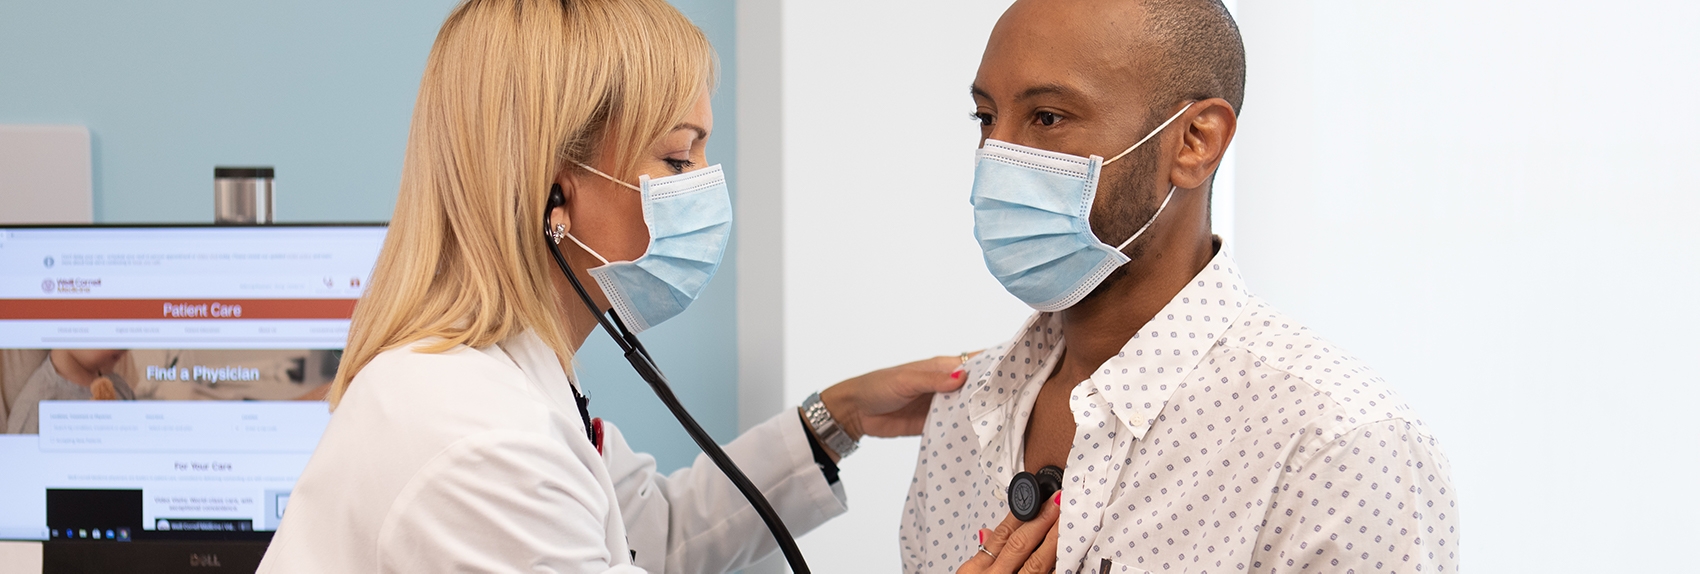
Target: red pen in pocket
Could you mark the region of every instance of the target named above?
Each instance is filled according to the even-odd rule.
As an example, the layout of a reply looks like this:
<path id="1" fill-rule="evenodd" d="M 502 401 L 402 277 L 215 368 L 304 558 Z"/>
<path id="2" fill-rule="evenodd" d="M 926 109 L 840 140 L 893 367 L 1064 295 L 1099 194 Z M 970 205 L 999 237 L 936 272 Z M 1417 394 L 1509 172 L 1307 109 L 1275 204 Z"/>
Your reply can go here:
<path id="1" fill-rule="evenodd" d="M 592 436 L 590 437 L 599 455 L 603 454 L 603 440 L 604 436 L 602 419 L 598 417 L 592 419 Z"/>

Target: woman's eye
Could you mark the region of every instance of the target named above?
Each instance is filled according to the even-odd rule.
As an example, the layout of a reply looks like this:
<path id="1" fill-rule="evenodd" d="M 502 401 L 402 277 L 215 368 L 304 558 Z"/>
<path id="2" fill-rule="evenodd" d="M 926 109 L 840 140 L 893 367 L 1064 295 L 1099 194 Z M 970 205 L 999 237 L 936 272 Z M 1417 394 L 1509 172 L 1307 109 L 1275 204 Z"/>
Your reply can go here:
<path id="1" fill-rule="evenodd" d="M 691 160 L 683 159 L 663 158 L 663 161 L 676 173 L 682 173 L 687 169 L 696 165 Z"/>
<path id="2" fill-rule="evenodd" d="M 991 114 L 982 112 L 974 112 L 969 115 L 970 117 L 979 123 L 981 127 L 990 127 L 994 123 L 994 118 Z"/>
<path id="3" fill-rule="evenodd" d="M 1035 114 L 1035 118 L 1042 126 L 1052 126 L 1061 118 L 1058 115 L 1050 112 L 1038 112 Z"/>

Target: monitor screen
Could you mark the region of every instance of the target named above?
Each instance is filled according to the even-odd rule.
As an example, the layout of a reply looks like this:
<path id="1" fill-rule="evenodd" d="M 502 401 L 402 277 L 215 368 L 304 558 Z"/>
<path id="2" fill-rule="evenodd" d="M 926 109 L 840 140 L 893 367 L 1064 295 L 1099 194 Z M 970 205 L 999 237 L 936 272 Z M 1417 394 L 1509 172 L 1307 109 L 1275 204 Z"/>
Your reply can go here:
<path id="1" fill-rule="evenodd" d="M 278 226 L 113 226 L 0 228 L 0 492 L 0 539 L 122 544 L 147 541 L 268 540 L 287 508 L 290 492 L 330 418 L 324 397 L 335 374 L 354 305 L 367 283 L 386 231 L 382 225 Z"/>

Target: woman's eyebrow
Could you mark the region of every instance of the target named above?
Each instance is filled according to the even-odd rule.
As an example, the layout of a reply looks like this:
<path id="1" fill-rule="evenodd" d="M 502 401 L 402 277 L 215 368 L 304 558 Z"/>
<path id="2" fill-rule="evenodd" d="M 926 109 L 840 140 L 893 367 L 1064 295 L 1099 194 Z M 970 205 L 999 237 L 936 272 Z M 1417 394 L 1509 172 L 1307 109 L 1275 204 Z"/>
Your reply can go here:
<path id="1" fill-rule="evenodd" d="M 684 130 L 691 130 L 697 133 L 697 139 L 707 139 L 709 134 L 707 130 L 697 125 L 689 123 L 682 123 L 674 127 L 673 131 Z"/>

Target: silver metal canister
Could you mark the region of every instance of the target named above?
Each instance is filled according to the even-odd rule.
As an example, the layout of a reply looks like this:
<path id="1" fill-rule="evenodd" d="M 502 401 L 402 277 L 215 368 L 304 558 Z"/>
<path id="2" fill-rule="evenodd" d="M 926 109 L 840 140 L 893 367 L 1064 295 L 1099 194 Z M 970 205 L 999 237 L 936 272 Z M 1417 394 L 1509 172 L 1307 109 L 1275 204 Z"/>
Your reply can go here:
<path id="1" fill-rule="evenodd" d="M 274 222 L 274 167 L 215 167 L 215 223 L 229 225 L 270 224 Z"/>

